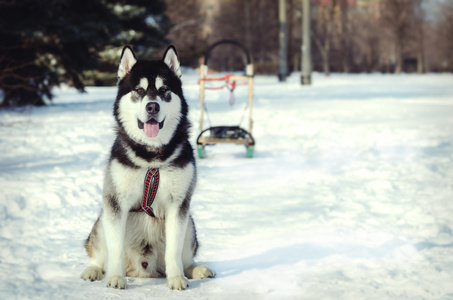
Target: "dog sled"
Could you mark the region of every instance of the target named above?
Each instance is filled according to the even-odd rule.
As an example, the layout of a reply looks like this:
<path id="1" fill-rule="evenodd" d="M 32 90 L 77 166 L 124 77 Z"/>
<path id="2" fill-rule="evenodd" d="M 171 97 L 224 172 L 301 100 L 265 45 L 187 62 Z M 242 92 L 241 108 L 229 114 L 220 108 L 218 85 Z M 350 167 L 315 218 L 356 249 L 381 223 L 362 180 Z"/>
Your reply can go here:
<path id="1" fill-rule="evenodd" d="M 252 119 L 253 79 L 253 67 L 248 50 L 242 45 L 235 41 L 227 40 L 223 40 L 217 42 L 210 46 L 206 52 L 203 63 L 200 68 L 200 78 L 199 83 L 200 89 L 201 113 L 199 125 L 200 133 L 197 139 L 197 150 L 199 158 L 205 158 L 205 147 L 213 145 L 226 143 L 242 145 L 246 146 L 246 156 L 252 158 L 254 154 L 255 141 L 252 135 L 252 127 L 253 123 Z M 244 112 L 248 111 L 248 130 L 241 127 L 242 117 L 239 125 L 217 126 L 209 125 L 208 129 L 203 127 L 204 113 L 205 111 L 210 123 L 207 108 L 205 100 L 206 90 L 213 90 L 227 88 L 230 90 L 230 105 L 232 105 L 233 90 L 238 86 L 248 86 L 248 97 Z M 224 76 L 216 77 L 210 77 L 208 70 L 208 59 L 213 49 L 220 45 L 230 44 L 238 47 L 235 48 L 240 48 L 246 57 L 245 75 L 228 74 Z M 219 87 L 213 87 L 206 83 L 218 81 L 225 83 Z"/>

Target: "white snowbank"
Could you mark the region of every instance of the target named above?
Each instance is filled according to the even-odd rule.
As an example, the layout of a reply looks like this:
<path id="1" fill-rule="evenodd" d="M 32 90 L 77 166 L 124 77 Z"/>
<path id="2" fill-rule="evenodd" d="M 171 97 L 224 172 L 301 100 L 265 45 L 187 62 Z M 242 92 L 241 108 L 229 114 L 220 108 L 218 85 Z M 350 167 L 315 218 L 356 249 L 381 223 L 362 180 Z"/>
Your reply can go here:
<path id="1" fill-rule="evenodd" d="M 103 170 L 114 137 L 112 109 L 116 88 L 88 88 L 88 94 L 79 94 L 71 90 L 59 90 L 53 106 L 0 113 L 0 299 L 93 299 L 130 298 L 271 299 L 453 299 L 453 106 L 453 75 L 332 75 L 329 79 L 315 73 L 311 87 L 299 85 L 299 75 L 292 75 L 286 83 L 279 83 L 275 77 L 257 76 L 255 82 L 254 114 L 255 159 L 246 159 L 244 147 L 223 145 L 207 148 L 207 158 L 198 162 L 199 183 L 192 202 L 192 212 L 196 222 L 201 245 L 198 260 L 211 266 L 218 273 L 215 279 L 190 282 L 190 289 L 180 292 L 167 290 L 165 279 L 129 279 L 127 291 L 107 290 L 101 282 L 86 282 L 78 278 L 89 260 L 83 250 L 83 243 L 100 211 Z M 228 107 L 229 92 L 209 92 L 207 104 L 212 125 L 237 125 L 244 108 L 246 89 L 237 87 L 235 107 Z M 187 74 L 183 79 L 193 125 L 192 140 L 197 140 L 199 111 L 197 74 Z"/>

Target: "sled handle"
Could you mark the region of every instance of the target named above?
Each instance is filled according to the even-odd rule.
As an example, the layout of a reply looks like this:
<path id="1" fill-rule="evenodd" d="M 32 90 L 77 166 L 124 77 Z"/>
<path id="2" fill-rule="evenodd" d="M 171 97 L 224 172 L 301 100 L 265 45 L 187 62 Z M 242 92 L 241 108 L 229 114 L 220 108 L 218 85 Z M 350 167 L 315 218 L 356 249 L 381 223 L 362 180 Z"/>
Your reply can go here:
<path id="1" fill-rule="evenodd" d="M 212 50 L 216 47 L 221 44 L 232 44 L 237 46 L 242 49 L 242 50 L 245 54 L 246 55 L 247 65 L 250 65 L 251 63 L 250 55 L 249 52 L 246 47 L 239 43 L 239 42 L 232 40 L 221 40 L 211 45 L 207 50 L 205 54 L 204 63 L 204 65 L 208 66 L 208 62 L 209 56 Z"/>

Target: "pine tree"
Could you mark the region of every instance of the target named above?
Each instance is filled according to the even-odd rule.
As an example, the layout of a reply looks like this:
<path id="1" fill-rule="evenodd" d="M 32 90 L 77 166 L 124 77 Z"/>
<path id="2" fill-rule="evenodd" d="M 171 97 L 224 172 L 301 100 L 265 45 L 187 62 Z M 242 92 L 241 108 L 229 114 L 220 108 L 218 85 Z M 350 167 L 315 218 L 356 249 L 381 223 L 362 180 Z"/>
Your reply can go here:
<path id="1" fill-rule="evenodd" d="M 135 52 L 146 57 L 154 54 L 163 47 L 166 46 L 165 36 L 171 26 L 168 18 L 164 14 L 166 7 L 164 3 L 160 1 L 144 0 L 106 0 L 108 6 L 116 16 L 118 18 L 121 31 L 112 41 L 112 45 L 122 47 L 126 44 L 133 46 Z"/>
<path id="2" fill-rule="evenodd" d="M 85 90 L 83 72 L 87 70 L 95 70 L 101 66 L 99 52 L 112 46 L 120 47 L 127 43 L 133 45 L 139 52 L 164 45 L 164 35 L 169 25 L 163 14 L 165 7 L 160 1 L 144 0 L 125 1 L 103 0 L 0 0 L 0 106 L 32 105 L 45 105 L 44 98 L 52 99 L 51 89 L 63 81 L 81 91 Z"/>
<path id="3" fill-rule="evenodd" d="M 110 44 L 105 47 L 103 51 L 98 53 L 101 57 L 101 64 L 99 68 L 91 72 L 85 73 L 90 84 L 97 85 L 114 85 L 116 82 L 116 71 L 121 51 L 125 44 L 133 47 L 138 56 L 143 57 L 152 58 L 158 54 L 160 50 L 169 44 L 165 37 L 171 26 L 169 19 L 165 14 L 166 6 L 162 1 L 150 0 L 104 0 L 107 6 L 117 18 L 120 30 L 112 39 Z"/>

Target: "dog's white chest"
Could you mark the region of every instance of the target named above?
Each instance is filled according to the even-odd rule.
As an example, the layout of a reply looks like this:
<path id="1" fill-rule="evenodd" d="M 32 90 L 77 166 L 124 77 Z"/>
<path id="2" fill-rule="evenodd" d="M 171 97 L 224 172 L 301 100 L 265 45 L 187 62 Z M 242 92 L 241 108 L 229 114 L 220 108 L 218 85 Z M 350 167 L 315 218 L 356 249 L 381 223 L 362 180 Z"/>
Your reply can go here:
<path id="1" fill-rule="evenodd" d="M 151 207 L 156 217 L 163 219 L 168 205 L 179 204 L 183 201 L 191 184 L 194 182 L 194 167 L 191 163 L 183 168 L 177 168 L 162 166 L 159 169 L 159 182 L 156 195 Z M 112 161 L 110 168 L 113 184 L 123 208 L 128 209 L 140 207 L 143 202 L 145 195 L 145 182 L 148 170 L 147 168 L 134 169 L 126 167 L 115 161 Z"/>
<path id="2" fill-rule="evenodd" d="M 194 168 L 191 163 L 182 169 L 178 168 L 161 168 L 159 171 L 159 185 L 156 197 L 152 207 L 152 208 L 157 218 L 164 218 L 165 214 L 165 211 L 169 205 L 180 205 L 187 195 L 190 186 L 194 181 Z"/>

